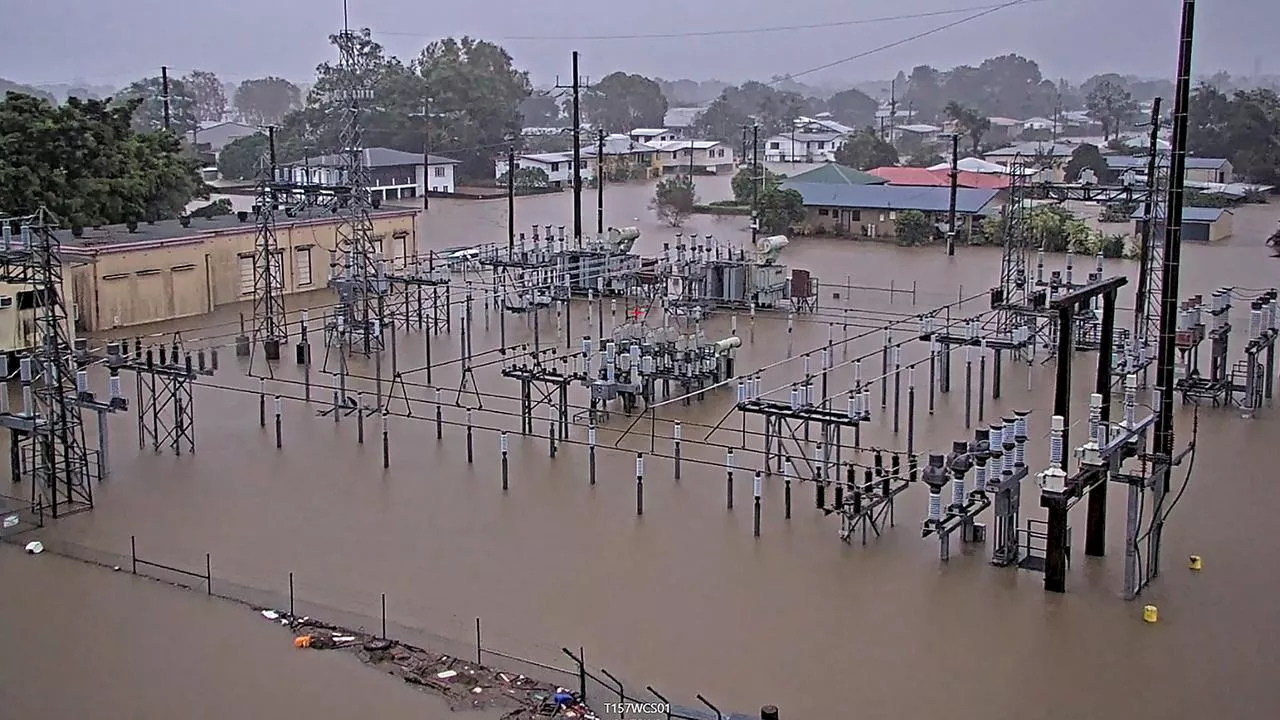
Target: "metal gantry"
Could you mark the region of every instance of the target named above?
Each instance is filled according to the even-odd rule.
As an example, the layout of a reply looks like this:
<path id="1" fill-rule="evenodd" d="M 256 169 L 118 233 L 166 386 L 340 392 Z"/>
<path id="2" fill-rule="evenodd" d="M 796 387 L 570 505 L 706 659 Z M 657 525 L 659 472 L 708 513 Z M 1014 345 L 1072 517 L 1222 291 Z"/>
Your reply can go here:
<path id="1" fill-rule="evenodd" d="M 274 127 L 267 127 L 268 141 L 267 155 L 258 179 L 255 205 L 257 234 L 255 240 L 253 263 L 254 280 L 253 289 L 253 348 L 261 347 L 265 359 L 270 362 L 280 360 L 280 346 L 287 341 L 287 328 L 284 299 L 283 264 L 283 253 L 278 246 L 276 234 L 276 215 L 280 198 L 277 186 L 281 179 L 276 159 Z"/>

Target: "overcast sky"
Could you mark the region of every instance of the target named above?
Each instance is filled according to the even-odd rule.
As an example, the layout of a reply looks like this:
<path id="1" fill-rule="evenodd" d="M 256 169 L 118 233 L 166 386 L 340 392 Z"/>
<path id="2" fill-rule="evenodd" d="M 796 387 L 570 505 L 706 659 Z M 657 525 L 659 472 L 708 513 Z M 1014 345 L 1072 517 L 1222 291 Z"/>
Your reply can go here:
<path id="1" fill-rule="evenodd" d="M 805 71 L 948 25 L 1003 3 L 999 0 L 896 0 L 881 2 L 838 0 L 641 0 L 485 0 L 459 3 L 434 0 L 349 0 L 352 27 L 369 26 L 390 52 L 406 59 L 435 37 L 467 34 L 501 42 L 540 85 L 569 74 L 569 52 L 580 49 L 583 74 L 596 78 L 618 69 L 667 78 L 743 80 Z M 123 84 L 169 65 L 176 75 L 205 68 L 231 82 L 271 74 L 309 83 L 316 63 L 335 57 L 326 36 L 342 25 L 342 0 L 0 0 L 0 18 L 7 32 L 0 46 L 0 76 L 21 82 Z M 830 84 L 884 78 L 922 62 L 943 68 L 1013 51 L 1038 61 L 1047 77 L 1078 79 L 1108 71 L 1169 78 L 1174 69 L 1181 0 L 1025 0 L 1019 4 L 800 78 Z M 1197 24 L 1196 74 L 1224 69 L 1235 74 L 1280 73 L 1273 29 L 1280 27 L 1280 0 L 1200 0 Z M 817 28 L 726 34 L 730 31 L 826 24 Z M 947 13 L 869 23 L 868 19 L 924 13 Z M 701 36 L 652 37 L 693 33 Z"/>

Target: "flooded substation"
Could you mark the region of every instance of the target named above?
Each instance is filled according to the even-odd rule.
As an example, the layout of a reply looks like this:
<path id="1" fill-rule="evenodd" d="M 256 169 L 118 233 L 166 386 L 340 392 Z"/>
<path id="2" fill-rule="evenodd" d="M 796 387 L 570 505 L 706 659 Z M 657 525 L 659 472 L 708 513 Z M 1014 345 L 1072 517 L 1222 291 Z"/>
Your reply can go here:
<path id="1" fill-rule="evenodd" d="M 108 571 L 4 549 L 25 601 L 5 606 L 3 625 L 31 657 L 76 650 L 86 623 L 61 621 L 71 608 L 128 623 L 130 636 L 162 632 L 175 644 L 121 642 L 109 664 L 146 673 L 145 692 L 176 708 L 192 671 L 209 687 L 245 682 L 242 663 L 290 640 L 246 609 L 203 597 L 206 571 L 215 592 L 282 611 L 289 598 L 320 619 L 397 636 L 467 658 L 480 640 L 495 664 L 569 685 L 577 662 L 587 666 L 596 703 L 619 681 L 628 697 L 753 714 L 770 703 L 785 717 L 1143 717 L 1242 716 L 1277 703 L 1272 574 L 1263 570 L 1277 543 L 1261 531 L 1278 499 L 1266 445 L 1276 432 L 1269 367 L 1261 385 L 1240 380 L 1248 342 L 1274 320 L 1265 292 L 1277 275 L 1263 243 L 1276 219 L 1273 205 L 1241 207 L 1227 243 L 1183 247 L 1181 297 L 1204 297 L 1179 328 L 1202 344 L 1179 359 L 1179 374 L 1198 356 L 1200 372 L 1182 386 L 1202 401 L 1177 405 L 1175 433 L 1183 461 L 1172 472 L 1159 576 L 1127 602 L 1149 560 L 1147 536 L 1128 549 L 1126 483 L 1111 481 L 1103 528 L 1089 527 L 1087 501 L 1067 513 L 1066 548 L 1055 546 L 1041 486 L 1053 490 L 1054 414 L 1066 415 L 1065 469 L 1076 475 L 1098 451 L 1134 428 L 1149 443 L 1153 378 L 1142 379 L 1146 352 L 1134 344 L 1137 262 L 1076 257 L 1067 278 L 1067 256 L 1027 254 L 1027 286 L 1050 302 L 1115 277 L 1116 318 L 1107 438 L 1090 437 L 1104 297 L 1086 298 L 1071 321 L 1074 370 L 1066 413 L 1053 402 L 1062 327 L 1048 309 L 1028 323 L 992 307 L 991 288 L 1001 286 L 1002 248 L 914 249 L 817 237 L 752 243 L 741 219 L 694 218 L 678 232 L 649 223 L 647 185 L 607 189 L 607 232 L 582 246 L 559 238 L 571 210 L 568 194 L 517 200 L 522 245 L 507 248 L 505 202 L 435 201 L 418 223 L 419 265 L 384 269 L 388 290 L 371 322 L 342 326 L 332 292 L 287 298 L 280 360 L 267 361 L 260 338 L 239 338 L 253 306 L 90 340 L 85 389 L 109 407 L 114 374 L 127 407 L 105 411 L 110 474 L 92 483 L 92 507 L 22 535 L 128 571 L 132 559 L 193 573 L 196 592 L 137 587 Z M 447 713 L 437 701 L 337 655 L 322 661 L 349 701 L 378 716 Z M 200 667 L 154 663 L 155 652 L 173 652 L 190 625 L 225 636 L 221 642 L 198 640 Z M 134 702 L 105 691 L 63 694 L 52 717 Z M 53 689 L 40 662 L 7 656 L 6 677 L 24 687 Z M 289 648 L 260 671 L 266 676 L 304 674 Z M 255 699 L 258 715 L 296 708 L 284 693 Z M 1223 301 L 1231 327 L 1224 359 L 1213 359 Z M 703 197 L 727 194 L 728 178 L 698 180 Z M 948 473 L 931 503 L 932 454 Z M 18 372 L 10 381 L 10 413 L 25 402 Z M 1140 475 L 1149 464 L 1130 456 L 1116 475 Z M 89 447 L 98 448 L 95 414 L 84 413 Z M 22 481 L 4 494 L 25 499 L 32 489 Z M 1152 492 L 1136 510 L 1149 527 Z M 1144 605 L 1158 607 L 1158 623 L 1143 622 Z M 1140 385 L 1127 409 L 1125 377 Z M 1066 593 L 1045 592 L 1057 572 Z M 305 322 L 309 354 L 297 352 Z"/>

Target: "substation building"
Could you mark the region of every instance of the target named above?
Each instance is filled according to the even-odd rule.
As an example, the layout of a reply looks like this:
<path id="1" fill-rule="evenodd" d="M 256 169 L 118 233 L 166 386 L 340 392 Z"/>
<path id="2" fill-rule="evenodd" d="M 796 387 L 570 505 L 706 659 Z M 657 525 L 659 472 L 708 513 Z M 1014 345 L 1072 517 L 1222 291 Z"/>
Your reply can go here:
<path id="1" fill-rule="evenodd" d="M 215 217 L 161 221 L 151 224 L 86 228 L 78 237 L 69 231 L 59 231 L 69 272 L 75 324 L 80 331 L 93 332 L 206 314 L 224 306 L 253 300 L 254 287 L 253 257 L 258 230 L 252 213 L 239 213 Z M 279 261 L 277 284 L 286 296 L 326 288 L 331 250 L 335 248 L 340 219 L 326 208 L 318 207 L 295 213 L 292 217 L 278 213 L 275 230 Z M 375 248 L 395 266 L 417 254 L 416 209 L 379 209 L 371 212 Z M 0 330 L 6 327 L 0 311 Z"/>

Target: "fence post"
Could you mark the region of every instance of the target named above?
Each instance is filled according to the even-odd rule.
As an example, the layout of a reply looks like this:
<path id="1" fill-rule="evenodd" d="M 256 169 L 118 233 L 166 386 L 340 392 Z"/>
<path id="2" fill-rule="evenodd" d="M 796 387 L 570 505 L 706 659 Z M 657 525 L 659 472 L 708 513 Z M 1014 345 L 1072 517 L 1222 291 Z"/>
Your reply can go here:
<path id="1" fill-rule="evenodd" d="M 601 673 L 614 682 L 617 686 L 618 699 L 620 704 L 626 701 L 627 697 L 625 693 L 625 689 L 621 681 L 610 673 L 605 668 L 601 668 Z"/>
<path id="2" fill-rule="evenodd" d="M 387 639 L 386 624 L 386 594 L 385 592 L 381 594 L 381 639 L 385 640 Z"/>
<path id="3" fill-rule="evenodd" d="M 650 685 L 646 685 L 646 689 L 660 701 L 663 703 L 665 710 L 666 720 L 671 720 L 672 716 L 671 709 L 671 704 L 669 700 Z"/>
<path id="4" fill-rule="evenodd" d="M 695 697 L 715 713 L 717 720 L 723 720 L 723 716 L 720 710 L 706 699 L 705 697 L 698 693 Z"/>
<path id="5" fill-rule="evenodd" d="M 136 541 L 136 536 L 130 535 L 131 555 L 131 574 L 136 575 L 137 573 L 137 564 Z"/>
<path id="6" fill-rule="evenodd" d="M 288 575 L 289 579 L 289 609 L 290 621 L 293 621 L 295 614 L 295 605 L 294 582 L 294 574 L 291 570 Z"/>
<path id="7" fill-rule="evenodd" d="M 475 621 L 476 657 L 476 665 L 482 665 L 482 653 L 481 618 L 477 617 Z"/>
<path id="8" fill-rule="evenodd" d="M 211 569 L 211 557 L 209 553 L 206 553 L 206 581 L 207 595 L 212 596 L 212 588 L 211 584 L 212 580 Z"/>
<path id="9" fill-rule="evenodd" d="M 584 650 L 580 647 L 578 656 L 567 648 L 562 647 L 562 652 L 573 660 L 578 668 L 579 690 L 580 699 L 584 702 L 587 700 L 586 685 L 586 677 L 584 655 Z"/>

